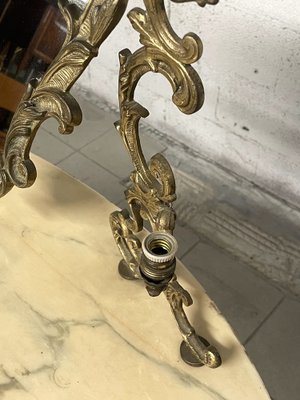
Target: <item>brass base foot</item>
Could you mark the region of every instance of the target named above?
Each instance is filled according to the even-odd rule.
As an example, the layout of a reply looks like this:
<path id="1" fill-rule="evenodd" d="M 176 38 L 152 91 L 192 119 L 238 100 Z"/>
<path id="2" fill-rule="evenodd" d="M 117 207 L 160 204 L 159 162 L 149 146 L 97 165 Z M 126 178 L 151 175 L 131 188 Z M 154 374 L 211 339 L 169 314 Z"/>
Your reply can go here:
<path id="1" fill-rule="evenodd" d="M 130 268 L 123 258 L 119 263 L 118 270 L 121 277 L 127 280 L 136 280 L 138 279 L 134 273 Z"/>
<path id="2" fill-rule="evenodd" d="M 194 367 L 201 367 L 205 365 L 201 362 L 199 360 L 192 351 L 185 341 L 182 341 L 180 348 L 180 354 L 183 361 L 187 364 Z M 204 346 L 208 346 L 210 345 L 208 341 L 204 338 L 200 336 L 198 336 L 202 343 L 206 345 Z"/>

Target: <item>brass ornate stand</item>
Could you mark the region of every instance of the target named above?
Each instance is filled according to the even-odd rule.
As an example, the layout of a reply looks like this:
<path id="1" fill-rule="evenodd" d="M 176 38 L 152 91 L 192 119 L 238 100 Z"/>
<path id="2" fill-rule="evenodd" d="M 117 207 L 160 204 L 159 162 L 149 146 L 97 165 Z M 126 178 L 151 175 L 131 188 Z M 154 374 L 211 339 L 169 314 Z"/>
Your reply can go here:
<path id="1" fill-rule="evenodd" d="M 134 29 L 139 33 L 142 47 L 132 54 L 127 48 L 120 52 L 119 96 L 120 110 L 120 121 L 115 124 L 131 157 L 135 169 L 131 175 L 131 185 L 125 193 L 130 212 L 126 209 L 114 212 L 110 218 L 113 234 L 123 258 L 119 265 L 119 272 L 125 279 L 143 279 L 150 296 L 157 296 L 163 292 L 168 300 L 182 336 L 181 356 L 188 364 L 196 366 L 205 365 L 215 368 L 221 365 L 221 359 L 218 351 L 203 338 L 198 336 L 188 320 L 182 307 L 192 305 L 192 299 L 188 292 L 181 287 L 175 276 L 177 243 L 172 234 L 175 226 L 176 215 L 172 205 L 176 198 L 174 177 L 170 166 L 162 154 L 155 154 L 147 164 L 143 154 L 139 138 L 139 121 L 149 115 L 148 111 L 134 100 L 135 89 L 142 76 L 149 72 L 160 73 L 167 78 L 173 89 L 173 103 L 184 113 L 191 114 L 199 110 L 203 104 L 204 92 L 200 78 L 191 65 L 202 56 L 202 41 L 193 33 L 186 35 L 183 39 L 179 38 L 173 30 L 168 19 L 163 0 L 144 0 L 145 9 L 135 8 L 129 12 L 128 16 Z M 93 57 L 97 54 L 98 48 L 117 24 L 125 11 L 128 0 L 91 0 L 81 16 L 76 5 L 71 5 L 65 0 L 59 0 L 60 6 L 68 26 L 68 35 L 60 52 L 42 79 L 31 83 L 15 114 L 8 133 L 1 162 L 0 181 L 0 195 L 5 195 L 14 185 L 22 188 L 31 186 L 36 178 L 36 170 L 29 156 L 30 148 L 36 133 L 43 121 L 52 116 L 58 120 L 60 133 L 69 134 L 81 121 L 81 113 L 79 105 L 69 92 L 71 88 Z M 144 221 L 149 221 L 153 232 L 142 240 L 141 235 Z M 219 0 L 195 0 L 202 8 L 207 4 L 216 4 Z M 185 3 L 193 0 L 171 0 L 177 3 Z"/>

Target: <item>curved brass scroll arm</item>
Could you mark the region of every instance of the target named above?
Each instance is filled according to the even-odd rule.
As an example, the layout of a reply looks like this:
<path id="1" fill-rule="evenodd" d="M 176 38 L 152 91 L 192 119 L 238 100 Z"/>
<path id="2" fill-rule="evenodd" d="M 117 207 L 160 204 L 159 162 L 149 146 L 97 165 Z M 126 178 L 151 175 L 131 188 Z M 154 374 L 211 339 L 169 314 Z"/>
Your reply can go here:
<path id="1" fill-rule="evenodd" d="M 139 136 L 139 125 L 141 118 L 146 118 L 149 114 L 148 110 L 134 100 L 135 90 L 141 78 L 149 72 L 160 73 L 169 81 L 173 90 L 172 101 L 182 113 L 191 114 L 199 110 L 204 102 L 204 91 L 200 78 L 191 65 L 202 56 L 202 43 L 196 34 L 188 34 L 182 39 L 174 32 L 168 19 L 163 0 L 144 0 L 146 10 L 135 8 L 129 12 L 128 16 L 133 28 L 140 33 L 140 41 L 143 46 L 132 54 L 127 48 L 120 52 L 119 94 L 120 112 L 120 120 L 115 124 L 131 157 L 134 169 L 131 175 L 131 186 L 126 190 L 125 194 L 130 210 L 116 211 L 109 217 L 114 237 L 123 258 L 119 265 L 120 275 L 128 279 L 143 279 L 150 296 L 158 296 L 163 290 L 169 302 L 184 341 L 181 349 L 184 360 L 194 365 L 206 365 L 214 369 L 222 363 L 218 351 L 204 339 L 199 337 L 190 323 L 183 309 L 183 303 L 187 306 L 192 304 L 191 296 L 179 284 L 174 273 L 176 262 L 174 257 L 170 264 L 158 264 L 146 259 L 140 236 L 145 221 L 149 222 L 155 235 L 159 233 L 173 234 L 176 217 L 172 204 L 176 199 L 174 175 L 169 164 L 162 154 L 155 154 L 147 164 L 142 149 Z M 207 3 L 213 4 L 213 1 L 198 1 L 198 4 L 203 6 Z"/>
<path id="2" fill-rule="evenodd" d="M 6 138 L 3 154 L 0 159 L 0 197 L 5 195 L 15 186 L 22 188 L 31 186 L 37 177 L 36 169 L 30 158 L 30 149 L 35 136 L 41 124 L 49 117 L 53 117 L 58 120 L 60 133 L 65 134 L 71 133 L 74 127 L 80 124 L 82 117 L 79 105 L 69 92 L 72 86 L 83 72 L 93 57 L 97 55 L 99 47 L 118 23 L 125 11 L 128 0 L 93 0 L 88 3 L 83 13 L 73 4 L 69 4 L 68 0 L 59 0 L 60 9 L 66 21 L 68 31 L 64 44 L 59 53 L 43 77 L 39 80 L 32 81 L 29 86 L 15 113 Z"/>
<path id="3" fill-rule="evenodd" d="M 221 358 L 216 348 L 208 343 L 205 339 L 199 337 L 190 323 L 183 309 L 183 305 L 188 306 L 192 305 L 193 301 L 189 293 L 180 285 L 175 276 L 165 290 L 166 297 L 170 304 L 173 313 L 184 341 L 181 346 L 181 353 L 185 352 L 189 352 L 197 365 L 198 363 L 209 366 L 211 368 L 218 368 L 221 364 Z M 184 359 L 184 354 L 181 355 Z"/>

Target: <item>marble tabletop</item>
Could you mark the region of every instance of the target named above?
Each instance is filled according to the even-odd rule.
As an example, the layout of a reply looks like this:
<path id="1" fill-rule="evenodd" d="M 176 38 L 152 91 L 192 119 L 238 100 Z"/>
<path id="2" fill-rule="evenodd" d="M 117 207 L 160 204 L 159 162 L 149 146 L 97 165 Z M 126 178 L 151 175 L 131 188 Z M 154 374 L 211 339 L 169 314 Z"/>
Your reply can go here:
<path id="1" fill-rule="evenodd" d="M 191 292 L 195 303 L 186 311 L 199 332 L 219 348 L 224 364 L 216 370 L 189 367 L 180 359 L 179 350 L 181 338 L 165 297 L 150 298 L 141 282 L 124 281 L 118 274 L 117 269 L 120 256 L 113 239 L 108 220 L 109 214 L 117 208 L 98 194 L 53 166 L 40 159 L 35 158 L 39 174 L 37 182 L 32 188 L 25 190 L 15 189 L 0 201 L 0 228 L 1 232 L 0 265 L 0 400 L 102 400 L 106 399 L 139 400 L 179 399 L 224 400 L 267 400 L 269 397 L 259 376 L 227 323 L 199 284 L 179 261 L 178 266 L 178 277 L 181 284 Z"/>

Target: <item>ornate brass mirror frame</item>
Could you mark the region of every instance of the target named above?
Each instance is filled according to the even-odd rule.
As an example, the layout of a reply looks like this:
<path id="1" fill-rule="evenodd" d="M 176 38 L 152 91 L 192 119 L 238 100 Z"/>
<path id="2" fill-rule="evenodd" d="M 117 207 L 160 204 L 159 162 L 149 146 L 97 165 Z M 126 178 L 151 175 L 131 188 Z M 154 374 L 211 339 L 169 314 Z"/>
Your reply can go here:
<path id="1" fill-rule="evenodd" d="M 120 110 L 120 119 L 115 125 L 120 134 L 131 157 L 135 169 L 131 176 L 131 185 L 125 193 L 130 210 L 115 211 L 110 218 L 113 234 L 123 258 L 119 265 L 119 273 L 126 279 L 143 279 L 150 296 L 157 296 L 163 292 L 166 296 L 179 327 L 183 340 L 181 347 L 181 356 L 188 364 L 196 366 L 206 365 L 214 369 L 221 364 L 221 358 L 217 350 L 203 338 L 198 336 L 188 320 L 183 308 L 192 304 L 192 297 L 177 281 L 175 273 L 176 261 L 175 255 L 177 244 L 173 236 L 176 214 L 171 204 L 176 200 L 174 175 L 168 161 L 160 154 L 155 154 L 147 164 L 143 154 L 139 138 L 139 121 L 150 114 L 145 108 L 134 100 L 135 89 L 142 76 L 149 72 L 159 73 L 166 77 L 172 86 L 174 103 L 184 114 L 192 114 L 200 109 L 204 100 L 204 91 L 200 78 L 191 65 L 202 56 L 202 44 L 197 35 L 190 33 L 180 39 L 173 30 L 168 19 L 163 0 L 144 0 L 145 10 L 136 7 L 129 12 L 128 17 L 133 27 L 140 35 L 141 47 L 132 54 L 127 48 L 120 52 L 119 96 Z M 55 117 L 59 123 L 59 133 L 70 134 L 76 125 L 80 124 L 82 116 L 79 105 L 69 92 L 71 88 L 93 58 L 97 55 L 99 47 L 119 22 L 126 9 L 128 0 L 90 0 L 83 13 L 75 4 L 71 4 L 66 0 L 58 0 L 59 5 L 67 24 L 68 32 L 61 50 L 41 80 L 32 80 L 15 113 L 7 135 L 4 150 L 1 158 L 0 183 L 0 196 L 4 196 L 15 186 L 22 188 L 30 187 L 36 179 L 36 169 L 30 158 L 30 149 L 35 136 L 41 124 L 49 117 Z M 193 1 L 203 7 L 208 4 L 216 4 L 219 0 L 171 0 L 177 3 L 185 3 Z M 144 221 L 149 221 L 153 232 L 144 239 L 141 234 L 143 230 Z"/>

